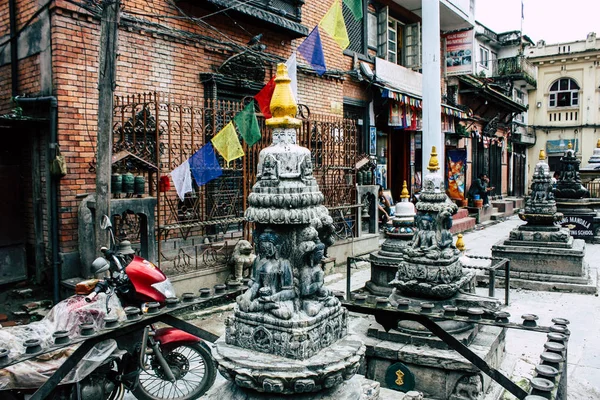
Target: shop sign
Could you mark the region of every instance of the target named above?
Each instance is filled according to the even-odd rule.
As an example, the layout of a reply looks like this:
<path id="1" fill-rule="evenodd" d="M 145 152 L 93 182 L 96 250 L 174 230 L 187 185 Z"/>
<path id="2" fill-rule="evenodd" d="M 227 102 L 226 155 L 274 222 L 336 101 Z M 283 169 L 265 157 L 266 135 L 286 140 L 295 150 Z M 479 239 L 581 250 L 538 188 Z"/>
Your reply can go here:
<path id="1" fill-rule="evenodd" d="M 569 216 L 565 215 L 559 224 L 563 227 L 568 228 L 572 237 L 579 238 L 583 238 L 590 237 L 594 236 L 593 227 L 593 216 Z"/>
<path id="2" fill-rule="evenodd" d="M 446 42 L 446 75 L 451 76 L 469 74 L 473 74 L 474 68 L 474 33 L 473 29 L 466 30 L 452 33 L 445 36 Z"/>

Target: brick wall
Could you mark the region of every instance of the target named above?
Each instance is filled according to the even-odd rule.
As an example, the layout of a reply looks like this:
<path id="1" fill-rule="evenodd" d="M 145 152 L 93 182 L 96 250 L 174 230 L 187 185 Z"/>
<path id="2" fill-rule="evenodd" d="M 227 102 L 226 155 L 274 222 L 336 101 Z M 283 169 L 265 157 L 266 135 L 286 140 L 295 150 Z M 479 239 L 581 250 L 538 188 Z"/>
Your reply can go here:
<path id="1" fill-rule="evenodd" d="M 292 40 L 276 29 L 270 30 L 263 25 L 242 19 L 232 19 L 225 13 L 214 15 L 197 24 L 184 19 L 166 18 L 159 16 L 180 16 L 179 12 L 167 1 L 125 0 L 123 6 L 124 16 L 119 34 L 116 96 L 153 91 L 166 93 L 171 96 L 203 98 L 203 86 L 198 74 L 213 71 L 254 36 L 261 32 L 271 61 L 287 59 L 304 38 Z M 51 25 L 52 77 L 53 93 L 59 100 L 58 139 L 69 166 L 68 175 L 61 180 L 59 197 L 60 249 L 64 253 L 77 250 L 77 209 L 82 195 L 95 192 L 95 174 L 89 171 L 89 164 L 94 160 L 96 140 L 98 99 L 98 50 L 100 35 L 100 17 L 64 0 L 57 0 L 52 8 Z M 352 67 L 352 58 L 345 56 L 337 44 L 325 32 L 320 31 L 328 70 L 339 72 L 338 77 L 319 77 L 312 73 L 299 73 L 299 99 L 315 114 L 334 114 L 332 103 L 342 103 L 344 97 L 367 100 L 359 84 L 351 82 L 343 73 Z M 19 92 L 29 96 L 40 95 L 39 56 L 32 56 L 19 62 Z M 310 31 L 327 12 L 332 2 L 309 1 L 303 7 L 303 23 Z M 0 66 L 0 114 L 10 110 L 10 65 Z M 26 22 L 40 6 L 35 0 L 17 0 L 20 25 Z M 179 3 L 185 12 L 197 18 L 210 12 L 185 3 Z M 0 7 L 0 19 L 8 21 L 8 7 L 5 2 Z M 266 67 L 265 81 L 269 79 L 275 70 L 273 63 Z M 0 28 L 0 36 L 7 34 L 7 28 Z M 299 64 L 307 66 L 307 62 L 298 56 Z"/>

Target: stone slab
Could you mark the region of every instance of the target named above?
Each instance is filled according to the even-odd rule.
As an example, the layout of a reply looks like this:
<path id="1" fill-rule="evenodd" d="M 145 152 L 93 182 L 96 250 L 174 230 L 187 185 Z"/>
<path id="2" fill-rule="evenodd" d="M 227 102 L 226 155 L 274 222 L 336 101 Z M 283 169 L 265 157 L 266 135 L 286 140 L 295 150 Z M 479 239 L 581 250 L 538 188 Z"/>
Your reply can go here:
<path id="1" fill-rule="evenodd" d="M 582 282 L 577 282 L 569 281 L 574 277 L 560 276 L 552 276 L 545 275 L 541 277 L 544 279 L 535 279 L 534 277 L 540 274 L 521 274 L 514 277 L 512 273 L 510 283 L 511 288 L 519 288 L 538 291 L 560 292 L 564 292 L 584 294 L 598 294 L 598 275 L 597 270 L 593 269 L 586 276 L 581 278 Z M 499 276 L 496 279 L 496 286 L 500 287 L 504 287 L 504 279 Z M 482 275 L 479 279 L 486 279 Z M 554 278 L 554 280 L 550 280 L 550 276 Z M 567 280 L 564 278 L 572 278 Z"/>
<path id="2" fill-rule="evenodd" d="M 510 258 L 510 265 L 511 271 L 540 273 L 554 275 L 584 276 L 584 266 L 585 244 L 584 240 L 575 239 L 571 249 L 563 249 L 537 246 L 537 242 L 532 242 L 530 246 L 520 245 L 506 245 L 504 240 L 492 246 L 492 257 Z"/>
<path id="3" fill-rule="evenodd" d="M 311 358 L 298 360 L 250 350 L 227 344 L 224 337 L 216 341 L 214 349 L 212 353 L 220 373 L 228 380 L 241 387 L 253 389 L 257 391 L 279 394 L 283 393 L 292 394 L 299 393 L 318 392 L 326 388 L 332 388 L 352 378 L 357 372 L 366 350 L 365 346 L 359 338 L 353 335 L 344 338 L 324 349 Z"/>
<path id="4" fill-rule="evenodd" d="M 426 399 L 448 399 L 459 379 L 465 375 L 476 374 L 479 370 L 454 350 L 442 350 L 429 347 L 409 344 L 395 343 L 367 336 L 367 329 L 372 328 L 378 329 L 382 328 L 375 322 L 373 317 L 364 318 L 351 327 L 367 345 L 365 374 L 367 378 L 382 382 L 382 388 L 387 388 L 385 381 L 385 373 L 390 366 L 397 362 L 401 362 L 407 366 L 415 376 L 415 390 L 423 392 Z M 504 347 L 506 330 L 500 327 L 482 326 L 469 348 L 494 368 L 498 368 L 504 356 Z M 491 379 L 483 375 L 484 392 L 489 387 Z"/>
<path id="5" fill-rule="evenodd" d="M 215 384 L 201 399 L 206 400 L 339 400 L 343 399 L 354 400 L 384 400 L 391 397 L 384 396 L 383 399 L 380 395 L 380 383 L 367 379 L 364 376 L 356 375 L 351 379 L 334 388 L 316 393 L 309 393 L 289 395 L 279 395 L 272 393 L 262 393 L 247 389 L 244 389 L 230 382 L 226 381 Z M 400 400 L 404 398 L 402 392 L 392 398 Z"/>

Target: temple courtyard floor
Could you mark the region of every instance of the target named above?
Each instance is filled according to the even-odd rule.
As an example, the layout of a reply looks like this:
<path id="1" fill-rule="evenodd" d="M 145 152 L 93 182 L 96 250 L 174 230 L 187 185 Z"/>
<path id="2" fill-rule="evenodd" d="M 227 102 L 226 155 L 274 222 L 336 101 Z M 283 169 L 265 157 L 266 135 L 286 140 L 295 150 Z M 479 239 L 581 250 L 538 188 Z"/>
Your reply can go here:
<path id="1" fill-rule="evenodd" d="M 539 316 L 538 325 L 552 326 L 551 319 L 557 317 L 569 319 L 571 335 L 568 345 L 568 400 L 600 400 L 600 301 L 599 296 L 560 292 L 544 292 L 511 288 L 510 294 L 510 306 L 503 308 L 510 313 L 512 322 L 519 322 L 522 314 L 531 313 Z M 527 377 L 531 377 L 546 340 L 546 334 L 508 329 L 506 343 L 506 357 L 500 369 L 515 382 Z M 491 256 L 491 247 L 496 243 L 507 238 L 510 231 L 522 223 L 516 215 L 500 223 L 484 226 L 464 234 L 464 240 L 467 247 L 466 255 Z M 181 316 L 219 336 L 224 334 L 224 320 L 231 311 L 233 304 L 213 309 Z M 362 288 L 370 278 L 370 270 L 367 262 L 352 269 L 351 283 L 353 291 Z M 346 277 L 345 266 L 340 266 L 331 274 L 326 277 L 326 283 L 331 289 L 345 291 L 346 285 Z M 600 263 L 600 244 L 591 244 L 587 243 L 585 259 L 588 263 L 592 274 L 597 274 Z M 401 398 L 398 393 L 386 389 L 381 392 L 381 400 Z M 497 399 L 501 391 L 499 387 L 493 390 L 495 383 L 485 399 Z M 495 296 L 504 301 L 504 289 L 497 288 Z M 487 295 L 488 291 L 487 287 L 478 287 L 478 294 Z M 351 315 L 351 327 L 353 319 L 364 318 L 364 315 Z M 216 384 L 224 379 L 218 374 Z M 125 399 L 133 398 L 129 393 Z M 514 398 L 506 395 L 505 399 Z"/>

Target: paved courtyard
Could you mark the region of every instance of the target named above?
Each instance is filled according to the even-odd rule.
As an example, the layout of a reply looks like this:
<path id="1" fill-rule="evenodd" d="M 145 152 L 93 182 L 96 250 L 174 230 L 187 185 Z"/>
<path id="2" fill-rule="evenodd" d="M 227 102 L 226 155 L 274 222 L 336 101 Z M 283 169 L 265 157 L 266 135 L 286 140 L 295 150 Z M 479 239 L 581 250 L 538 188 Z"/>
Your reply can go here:
<path id="1" fill-rule="evenodd" d="M 520 323 L 520 315 L 527 313 L 533 313 L 539 315 L 539 325 L 552 325 L 551 318 L 562 317 L 570 320 L 571 336 L 568 347 L 568 400 L 600 400 L 600 300 L 597 296 L 566 293 L 539 292 L 512 288 L 510 305 L 505 309 L 512 314 L 511 321 Z M 506 358 L 501 368 L 505 374 L 511 374 L 514 381 L 531 375 L 542 351 L 546 338 L 545 334 L 515 330 L 509 330 L 506 342 Z M 514 215 L 506 221 L 464 234 L 464 240 L 467 247 L 467 254 L 491 256 L 491 248 L 493 244 L 508 237 L 510 230 L 523 223 Z M 219 308 L 208 314 L 202 313 L 186 316 L 194 323 L 218 335 L 224 334 L 224 319 L 231 311 L 231 305 Z M 586 258 L 592 273 L 597 274 L 600 263 L 600 244 L 586 244 Z M 352 291 L 361 288 L 370 277 L 370 269 L 366 265 L 352 270 Z M 336 272 L 326 277 L 327 285 L 332 289 L 345 291 L 346 282 L 344 268 L 338 268 Z M 496 290 L 497 298 L 503 298 L 504 290 Z M 481 294 L 487 294 L 487 288 L 478 288 Z M 217 382 L 223 379 L 218 375 Z"/>

